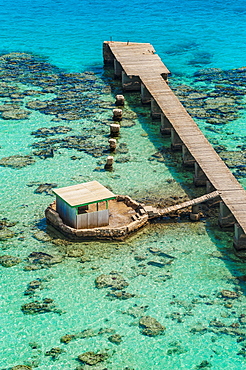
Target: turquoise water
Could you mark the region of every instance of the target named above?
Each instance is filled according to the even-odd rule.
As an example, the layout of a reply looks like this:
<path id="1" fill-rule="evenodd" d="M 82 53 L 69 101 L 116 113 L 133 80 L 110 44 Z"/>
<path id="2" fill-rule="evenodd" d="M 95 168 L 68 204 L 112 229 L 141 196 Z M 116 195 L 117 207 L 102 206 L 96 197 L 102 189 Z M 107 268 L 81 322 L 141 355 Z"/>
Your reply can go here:
<path id="1" fill-rule="evenodd" d="M 18 71 L 26 71 L 21 62 L 15 70 L 15 61 L 7 70 L 1 58 L 0 105 L 13 102 L 29 112 L 28 118 L 22 120 L 0 119 L 0 158 L 16 155 L 30 155 L 35 162 L 22 168 L 0 167 L 0 220 L 6 218 L 16 225 L 7 227 L 8 237 L 0 237 L 1 255 L 10 255 L 22 259 L 19 264 L 8 268 L 0 266 L 1 281 L 0 322 L 2 342 L 0 349 L 0 369 L 8 369 L 16 365 L 27 365 L 42 370 L 76 369 L 84 366 L 76 358 L 85 351 L 108 351 L 109 359 L 101 364 L 84 368 L 117 370 L 178 369 L 246 369 L 245 360 L 246 331 L 243 316 L 246 308 L 245 291 L 245 264 L 234 255 L 232 247 L 233 232 L 219 230 L 215 216 L 204 218 L 198 223 L 171 219 L 159 224 L 152 224 L 122 243 L 66 243 L 57 235 L 46 233 L 44 210 L 54 199 L 50 192 L 36 193 L 39 184 L 56 184 L 60 187 L 96 179 L 116 193 L 127 194 L 137 200 L 155 203 L 170 197 L 196 196 L 203 191 L 192 186 L 192 171 L 182 169 L 179 154 L 169 152 L 170 140 L 159 135 L 159 122 L 150 120 L 149 107 L 141 107 L 139 94 L 125 94 L 126 102 L 119 141 L 122 150 L 115 154 L 114 172 L 105 172 L 103 168 L 107 155 L 108 126 L 112 121 L 115 93 L 122 93 L 120 83 L 112 80 L 112 70 L 103 70 L 102 45 L 103 40 L 150 42 L 172 73 L 170 84 L 180 91 L 180 85 L 204 88 L 206 93 L 219 84 L 217 80 L 198 80 L 196 73 L 205 67 L 229 70 L 245 66 L 245 5 L 243 1 L 234 4 L 224 1 L 182 1 L 152 2 L 132 1 L 130 5 L 122 1 L 61 1 L 19 0 L 14 2 L 0 3 L 1 38 L 1 54 L 20 52 L 34 55 L 33 64 L 46 63 L 44 71 L 50 82 L 41 83 L 41 70 L 32 66 L 31 73 L 18 75 Z M 245 133 L 245 97 L 240 95 L 240 99 L 234 103 L 241 106 L 239 116 L 227 122 L 227 118 L 223 118 L 223 125 L 208 124 L 205 119 L 196 121 L 215 146 L 223 145 L 226 151 L 236 150 L 243 153 Z M 68 104 L 78 104 L 81 114 L 78 120 L 57 119 L 57 115 L 28 108 L 28 103 L 38 100 L 51 101 L 62 94 Z M 111 289 L 96 289 L 95 280 L 99 275 L 117 271 L 130 283 L 126 290 L 134 296 L 124 301 L 110 296 Z M 25 269 L 30 252 L 43 252 L 64 257 L 61 263 L 31 271 Z M 166 327 L 164 335 L 149 337 L 141 333 L 139 318 L 148 314 Z M 46 298 L 53 299 L 57 311 L 30 315 L 22 313 L 21 306 L 35 300 L 39 302 Z M 31 133 L 41 128 L 50 128 L 64 125 L 73 131 L 39 138 Z M 89 328 L 95 332 L 85 338 L 78 338 L 65 345 L 59 339 L 66 334 L 75 335 Z M 87 151 L 79 151 L 64 138 L 83 136 L 83 145 L 89 144 Z M 24 294 L 30 281 L 42 280 L 42 289 L 36 289 L 33 296 Z M 67 257 L 67 251 L 82 249 L 89 261 L 82 263 L 80 257 Z M 54 149 L 54 156 L 46 158 L 33 154 L 44 147 Z M 237 292 L 239 297 L 233 300 L 221 298 L 222 289 Z M 55 359 L 44 354 L 57 346 L 64 351 Z M 122 341 L 118 346 L 108 339 L 112 333 L 120 334 Z M 153 247 L 176 258 L 170 259 L 151 253 Z M 5 84 L 19 95 L 4 94 Z M 160 150 L 165 153 L 163 158 L 152 156 Z M 29 95 L 28 90 L 35 90 L 43 95 Z M 245 186 L 245 177 L 243 172 L 238 180 Z M 245 86 L 242 80 L 237 87 L 244 92 Z M 80 80 L 76 79 L 72 73 L 81 73 Z M 101 334 L 100 329 L 111 329 Z M 222 323 L 215 326 L 214 319 Z"/>

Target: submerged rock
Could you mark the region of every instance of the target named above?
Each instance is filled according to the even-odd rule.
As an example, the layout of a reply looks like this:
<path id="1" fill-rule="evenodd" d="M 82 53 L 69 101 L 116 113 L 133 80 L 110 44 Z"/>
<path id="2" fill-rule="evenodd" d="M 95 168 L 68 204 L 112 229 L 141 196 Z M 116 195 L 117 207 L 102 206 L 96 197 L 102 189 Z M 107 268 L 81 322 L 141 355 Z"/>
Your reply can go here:
<path id="1" fill-rule="evenodd" d="M 1 115 L 3 119 L 8 120 L 20 120 L 27 119 L 30 114 L 30 112 L 26 110 L 22 109 L 9 109 L 4 111 L 3 111 Z"/>
<path id="2" fill-rule="evenodd" d="M 210 368 L 212 366 L 211 363 L 206 360 L 203 361 L 198 365 L 194 368 L 196 369 L 203 369 Z"/>
<path id="3" fill-rule="evenodd" d="M 50 356 L 53 358 L 51 359 L 56 359 L 60 356 L 59 355 L 65 352 L 66 351 L 58 347 L 54 348 L 50 349 L 52 350 L 46 351 L 45 356 Z"/>
<path id="4" fill-rule="evenodd" d="M 30 302 L 21 306 L 21 309 L 24 314 L 31 314 L 29 315 L 39 314 L 43 313 L 52 312 L 56 313 L 61 314 L 61 310 L 57 309 L 52 299 L 48 298 L 46 298 L 41 301 L 36 301 Z"/>
<path id="5" fill-rule="evenodd" d="M 80 257 L 82 257 L 84 254 L 84 250 L 83 250 L 80 248 L 71 248 L 67 249 L 67 257 L 75 258 Z"/>
<path id="6" fill-rule="evenodd" d="M 0 227 L 0 240 L 6 240 L 14 237 L 15 235 L 15 233 L 7 228 L 5 227 L 1 229 Z"/>
<path id="7" fill-rule="evenodd" d="M 110 287 L 117 290 L 120 290 L 128 286 L 130 284 L 117 272 L 113 271 L 109 273 L 111 274 L 105 275 L 107 274 L 103 274 L 96 278 L 95 283 L 97 288 L 105 288 Z"/>
<path id="8" fill-rule="evenodd" d="M 51 136 L 59 134 L 64 134 L 72 130 L 73 129 L 67 126 L 63 126 L 59 125 L 61 126 L 49 127 L 39 128 L 39 129 L 31 133 L 33 135 L 36 137 L 44 137 Z M 32 103 L 34 102 L 29 102 Z"/>
<path id="9" fill-rule="evenodd" d="M 97 353 L 90 351 L 88 351 L 78 356 L 79 361 L 83 362 L 84 363 L 93 366 L 91 365 L 96 365 L 97 363 L 105 361 L 109 356 L 107 353 Z"/>
<path id="10" fill-rule="evenodd" d="M 14 266 L 18 264 L 22 261 L 20 258 L 14 256 L 6 255 L 2 255 L 4 256 L 0 256 L 0 265 L 2 265 L 4 267 L 10 267 Z"/>
<path id="11" fill-rule="evenodd" d="M 232 291 L 226 290 L 222 290 L 220 294 L 221 294 L 222 298 L 233 299 L 235 299 L 239 297 L 238 293 Z"/>
<path id="12" fill-rule="evenodd" d="M 88 338 L 96 336 L 98 334 L 92 329 L 87 329 L 83 330 L 83 331 L 76 334 L 76 338 Z"/>
<path id="13" fill-rule="evenodd" d="M 42 289 L 42 280 L 40 279 L 36 279 L 38 280 L 34 280 L 29 283 L 27 289 L 24 293 L 24 295 L 28 295 L 30 296 L 35 294 L 38 289 Z"/>
<path id="14" fill-rule="evenodd" d="M 166 328 L 159 323 L 156 319 L 149 316 L 142 316 L 139 321 L 139 325 L 141 329 L 141 333 L 148 336 L 155 336 L 163 334 L 166 329 Z"/>
<path id="15" fill-rule="evenodd" d="M 135 318 L 140 317 L 142 317 L 147 309 L 148 309 L 148 308 L 147 304 L 146 306 L 140 306 L 136 304 L 132 307 L 129 307 L 126 311 L 122 311 L 123 314 L 127 314 Z"/>
<path id="16" fill-rule="evenodd" d="M 112 299 L 116 299 L 123 300 L 129 299 L 135 297 L 135 294 L 134 294 L 121 290 L 118 291 L 108 292 L 106 296 Z"/>
<path id="17" fill-rule="evenodd" d="M 67 334 L 65 335 L 60 338 L 60 342 L 63 343 L 67 344 L 71 341 L 77 337 L 75 335 Z"/>
<path id="18" fill-rule="evenodd" d="M 50 194 L 52 193 L 52 189 L 57 187 L 58 185 L 55 183 L 43 183 L 45 184 L 40 184 L 37 189 L 35 189 L 34 193 L 39 194 L 43 193 Z"/>
<path id="19" fill-rule="evenodd" d="M 49 266 L 54 264 L 61 263 L 63 259 L 63 257 L 58 255 L 52 255 L 42 252 L 32 252 L 28 257 L 28 262 L 33 263 L 31 264 L 36 264 L 40 265 Z"/>
<path id="20" fill-rule="evenodd" d="M 118 334 L 114 334 L 112 335 L 107 339 L 110 341 L 110 342 L 118 345 L 122 342 L 122 336 L 121 336 Z"/>
<path id="21" fill-rule="evenodd" d="M 0 166 L 13 168 L 18 169 L 25 167 L 34 163 L 35 163 L 35 161 L 32 156 L 26 155 L 27 156 L 18 155 L 14 155 L 12 156 L 0 158 Z"/>
<path id="22" fill-rule="evenodd" d="M 32 367 L 25 365 L 18 365 L 13 367 L 9 370 L 32 370 Z"/>

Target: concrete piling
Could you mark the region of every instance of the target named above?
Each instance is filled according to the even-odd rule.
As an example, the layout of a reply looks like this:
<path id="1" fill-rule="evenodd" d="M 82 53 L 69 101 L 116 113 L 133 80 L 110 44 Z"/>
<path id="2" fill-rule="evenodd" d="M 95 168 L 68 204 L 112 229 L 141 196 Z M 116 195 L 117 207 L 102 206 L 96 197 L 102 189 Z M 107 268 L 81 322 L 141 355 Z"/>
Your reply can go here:
<path id="1" fill-rule="evenodd" d="M 183 165 L 189 167 L 193 167 L 195 163 L 195 159 L 194 158 L 189 151 L 185 145 L 182 145 L 182 161 Z"/>
<path id="2" fill-rule="evenodd" d="M 109 146 L 111 151 L 115 151 L 117 142 L 116 143 L 116 139 L 111 138 L 107 141 L 109 142 Z"/>
<path id="3" fill-rule="evenodd" d="M 124 106 L 125 100 L 124 95 L 119 95 L 121 94 L 117 95 L 116 96 L 116 103 L 115 101 L 116 106 Z"/>
<path id="4" fill-rule="evenodd" d="M 162 112 L 161 114 L 161 122 L 160 131 L 162 135 L 171 135 L 171 132 L 172 126 L 170 122 L 167 118 Z"/>
<path id="5" fill-rule="evenodd" d="M 190 220 L 195 221 L 199 221 L 200 219 L 200 208 L 198 204 L 197 205 L 193 205 L 192 207 L 192 211 L 189 216 L 190 216 Z"/>
<path id="6" fill-rule="evenodd" d="M 159 106 L 153 97 L 152 99 L 151 97 L 151 117 L 154 119 L 161 119 L 161 114 L 162 112 Z"/>
<path id="7" fill-rule="evenodd" d="M 235 218 L 227 206 L 222 200 L 220 203 L 219 214 L 219 218 L 218 222 L 220 226 L 220 227 L 225 228 L 232 227 L 236 222 Z"/>
<path id="8" fill-rule="evenodd" d="M 128 76 L 123 69 L 122 74 L 122 86 L 124 91 L 140 91 L 141 87 L 141 81 L 139 77 L 139 76 L 130 75 Z"/>
<path id="9" fill-rule="evenodd" d="M 105 170 L 112 170 L 113 166 L 114 158 L 113 156 L 108 156 L 107 159 L 105 166 L 104 165 Z"/>
<path id="10" fill-rule="evenodd" d="M 173 151 L 177 151 L 182 150 L 182 147 L 183 143 L 176 131 L 172 128 L 171 129 L 171 148 Z"/>
<path id="11" fill-rule="evenodd" d="M 142 82 L 141 85 L 141 100 L 142 104 L 150 104 L 151 102 L 151 97 L 152 97 L 148 90 Z"/>
<path id="12" fill-rule="evenodd" d="M 199 165 L 195 161 L 195 173 L 193 181 L 194 181 L 195 186 L 199 187 L 200 186 L 206 186 L 207 180 L 208 180 L 205 173 L 203 171 Z"/>
<path id="13" fill-rule="evenodd" d="M 118 109 L 113 109 L 113 119 L 114 121 L 118 121 L 122 120 L 122 110 L 117 108 Z"/>
<path id="14" fill-rule="evenodd" d="M 237 223 L 235 223 L 234 226 L 234 242 L 233 244 L 236 251 L 241 251 L 245 252 L 246 246 L 246 235 L 243 230 L 241 226 Z"/>
<path id="15" fill-rule="evenodd" d="M 118 136 L 120 132 L 120 125 L 118 124 L 113 123 L 115 124 L 110 124 L 110 136 L 113 137 Z"/>

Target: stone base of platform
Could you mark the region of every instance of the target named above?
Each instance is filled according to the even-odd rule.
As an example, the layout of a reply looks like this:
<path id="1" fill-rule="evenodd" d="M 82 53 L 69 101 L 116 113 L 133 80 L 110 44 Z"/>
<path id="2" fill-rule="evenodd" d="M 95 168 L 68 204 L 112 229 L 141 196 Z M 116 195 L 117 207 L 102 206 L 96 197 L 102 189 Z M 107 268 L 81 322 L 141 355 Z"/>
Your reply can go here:
<path id="1" fill-rule="evenodd" d="M 63 221 L 60 217 L 56 210 L 55 202 L 51 204 L 45 211 L 45 213 L 47 224 L 53 227 L 69 239 L 77 241 L 92 240 L 124 240 L 128 236 L 134 232 L 135 232 L 147 224 L 148 220 L 148 214 L 146 214 L 140 204 L 134 201 L 128 196 L 119 196 L 115 199 L 119 202 L 123 202 L 134 211 L 132 218 L 131 216 L 132 221 L 128 223 L 121 226 L 112 227 L 110 226 L 100 227 L 88 229 L 75 229 L 63 223 Z"/>

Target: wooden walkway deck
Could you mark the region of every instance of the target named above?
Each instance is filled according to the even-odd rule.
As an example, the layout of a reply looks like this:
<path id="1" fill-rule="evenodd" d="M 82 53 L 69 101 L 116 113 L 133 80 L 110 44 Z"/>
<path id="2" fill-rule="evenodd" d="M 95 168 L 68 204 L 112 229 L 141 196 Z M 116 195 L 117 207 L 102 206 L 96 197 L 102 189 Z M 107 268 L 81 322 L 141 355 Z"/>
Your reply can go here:
<path id="1" fill-rule="evenodd" d="M 220 192 L 218 191 L 214 191 L 212 192 L 199 197 L 182 203 L 167 207 L 163 208 L 157 208 L 150 206 L 145 206 L 144 209 L 148 214 L 150 219 L 160 217 L 177 212 L 179 210 L 203 203 L 216 198 L 220 196 Z"/>
<path id="2" fill-rule="evenodd" d="M 205 174 L 208 180 L 219 193 L 222 200 L 226 205 L 242 229 L 246 234 L 246 192 L 216 152 L 183 106 L 167 84 L 163 77 L 169 73 L 169 71 L 155 52 L 152 44 L 138 43 L 114 42 L 105 42 L 105 43 L 113 56 L 121 66 L 124 72 L 129 76 L 138 76 L 140 80 L 157 104 L 164 115 L 168 120 L 175 131 L 196 162 Z"/>

